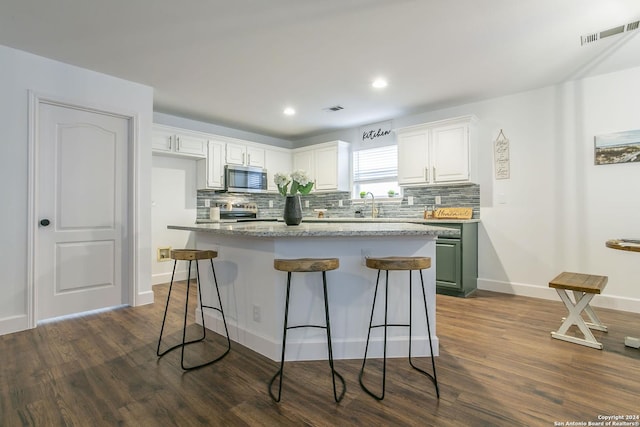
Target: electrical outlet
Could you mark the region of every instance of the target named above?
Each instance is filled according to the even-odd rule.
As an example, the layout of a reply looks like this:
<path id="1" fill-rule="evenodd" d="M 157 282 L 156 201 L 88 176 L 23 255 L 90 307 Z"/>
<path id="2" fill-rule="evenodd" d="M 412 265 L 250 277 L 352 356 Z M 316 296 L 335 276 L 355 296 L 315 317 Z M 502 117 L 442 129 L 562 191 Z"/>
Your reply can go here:
<path id="1" fill-rule="evenodd" d="M 274 207 L 274 203 L 273 200 L 269 200 L 268 204 L 269 208 L 273 208 Z"/>
<path id="2" fill-rule="evenodd" d="M 414 197 L 412 196 L 408 196 L 407 198 L 407 202 L 409 206 L 412 206 L 414 203 Z"/>
<path id="3" fill-rule="evenodd" d="M 310 204 L 308 200 L 305 200 L 304 205 L 305 208 L 309 208 Z"/>
<path id="4" fill-rule="evenodd" d="M 205 199 L 204 202 L 204 206 L 207 208 L 211 207 L 210 206 L 210 199 Z"/>
<path id="5" fill-rule="evenodd" d="M 253 307 L 253 321 L 258 323 L 261 322 L 261 309 L 259 305 L 254 304 Z"/>
<path id="6" fill-rule="evenodd" d="M 338 202 L 338 206 L 341 207 L 343 207 L 343 200 L 339 200 Z"/>
<path id="7" fill-rule="evenodd" d="M 441 196 L 437 195 L 439 196 L 435 196 L 435 203 L 436 205 L 440 205 L 441 203 Z"/>
<path id="8" fill-rule="evenodd" d="M 157 261 L 159 262 L 170 261 L 172 260 L 170 256 L 171 248 L 172 250 L 171 246 L 166 246 L 168 247 L 158 247 L 157 250 Z"/>

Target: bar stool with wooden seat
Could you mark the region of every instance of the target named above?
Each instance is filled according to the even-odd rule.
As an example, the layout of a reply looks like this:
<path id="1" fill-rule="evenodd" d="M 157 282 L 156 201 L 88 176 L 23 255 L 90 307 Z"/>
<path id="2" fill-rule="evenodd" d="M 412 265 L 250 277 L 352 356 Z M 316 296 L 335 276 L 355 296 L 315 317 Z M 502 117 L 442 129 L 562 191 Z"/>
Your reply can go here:
<path id="1" fill-rule="evenodd" d="M 608 278 L 609 277 L 577 273 L 563 272 L 549 282 L 549 287 L 555 288 L 558 294 L 568 310 L 568 314 L 557 331 L 550 334 L 553 338 L 562 340 L 598 349 L 603 349 L 603 344 L 597 341 L 590 329 L 607 332 L 607 328 L 600 320 L 589 304 L 596 294 L 600 294 L 607 284 Z M 585 337 L 583 338 L 577 337 L 565 334 L 572 325 L 576 325 Z M 582 312 L 586 313 L 591 322 L 585 322 L 582 316 Z M 575 304 L 571 299 L 567 291 L 572 291 L 574 295 Z"/>
<path id="2" fill-rule="evenodd" d="M 332 270 L 339 268 L 339 260 L 336 258 L 301 258 L 299 259 L 274 259 L 274 269 L 287 272 L 287 282 L 285 306 L 282 348 L 280 368 L 271 379 L 268 386 L 270 397 L 278 403 L 281 397 L 285 356 L 285 351 L 287 330 L 307 327 L 325 329 L 327 336 L 327 342 L 329 363 L 332 375 L 334 399 L 337 403 L 343 398 L 346 391 L 346 385 L 344 379 L 334 368 L 328 300 L 327 289 L 326 272 Z M 304 325 L 288 326 L 288 317 L 292 272 L 321 272 L 322 276 L 325 316 L 325 325 Z M 272 389 L 273 383 L 278 376 L 280 378 L 277 397 L 273 394 Z M 342 392 L 338 395 L 336 384 L 336 376 L 342 382 Z"/>
<path id="3" fill-rule="evenodd" d="M 437 397 L 439 398 L 439 389 L 437 380 L 435 362 L 431 338 L 430 325 L 422 270 L 431 267 L 431 257 L 388 257 L 376 258 L 366 258 L 366 266 L 378 270 L 369 326 L 363 363 L 359 375 L 359 382 L 364 391 L 378 400 L 383 400 L 385 395 L 386 375 L 387 335 L 387 327 L 409 327 L 409 362 L 411 367 L 431 379 L 435 387 Z M 433 374 L 427 372 L 413 364 L 412 353 L 412 274 L 413 270 L 418 270 L 420 274 L 427 329 Z M 409 324 L 388 323 L 389 271 L 409 271 Z M 371 330 L 380 327 L 384 328 L 383 366 L 382 379 L 382 394 L 375 394 L 364 384 L 363 379 L 367 359 Z M 385 294 L 384 323 L 374 325 L 373 320 L 380 278 L 380 274 L 382 270 L 386 271 Z"/>
<path id="4" fill-rule="evenodd" d="M 181 249 L 171 250 L 170 256 L 174 261 L 172 276 L 166 303 L 160 335 L 157 348 L 157 356 L 161 357 L 175 349 L 181 348 L 181 367 L 185 370 L 191 370 L 212 364 L 220 360 L 229 353 L 231 344 L 220 296 L 215 270 L 212 259 L 217 257 L 217 252 L 212 250 Z M 186 366 L 184 361 L 185 349 L 187 345 L 203 341 L 206 336 L 206 330 L 204 318 L 204 308 L 209 308 L 217 311 L 221 313 L 226 335 L 227 342 L 226 349 L 222 354 L 209 361 L 199 364 L 191 366 Z M 181 342 L 161 352 L 160 349 L 171 296 L 177 262 L 180 260 L 189 261 L 187 277 L 187 284 L 185 302 L 184 318 Z M 196 339 L 186 341 L 187 318 L 190 288 L 191 270 L 192 262 L 195 261 L 197 281 L 197 291 L 201 308 L 202 336 Z M 219 307 L 207 306 L 203 305 L 201 291 L 200 293 L 201 284 L 198 264 L 198 260 L 205 260 L 210 259 Z"/>

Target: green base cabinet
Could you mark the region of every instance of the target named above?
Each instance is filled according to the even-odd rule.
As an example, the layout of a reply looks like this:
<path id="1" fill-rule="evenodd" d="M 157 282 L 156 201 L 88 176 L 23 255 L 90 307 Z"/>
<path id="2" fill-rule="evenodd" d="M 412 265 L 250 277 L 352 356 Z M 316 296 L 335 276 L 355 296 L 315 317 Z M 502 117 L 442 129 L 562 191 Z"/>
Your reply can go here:
<path id="1" fill-rule="evenodd" d="M 438 225 L 459 230 L 460 238 L 438 237 L 436 243 L 436 293 L 441 294 L 464 297 L 474 292 L 477 288 L 478 265 L 477 238 L 477 222 L 471 223 L 439 223 Z"/>

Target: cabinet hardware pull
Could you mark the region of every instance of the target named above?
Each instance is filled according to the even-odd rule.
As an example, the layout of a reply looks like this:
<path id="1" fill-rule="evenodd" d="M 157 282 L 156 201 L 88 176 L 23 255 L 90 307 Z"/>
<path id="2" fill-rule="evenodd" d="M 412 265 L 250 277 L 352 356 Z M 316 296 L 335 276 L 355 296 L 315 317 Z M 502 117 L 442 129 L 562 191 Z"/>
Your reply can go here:
<path id="1" fill-rule="evenodd" d="M 437 167 L 433 166 L 433 181 L 435 182 L 437 180 L 436 177 L 436 168 Z"/>
<path id="2" fill-rule="evenodd" d="M 427 167 L 425 167 L 425 181 L 428 182 L 429 182 L 429 168 Z"/>

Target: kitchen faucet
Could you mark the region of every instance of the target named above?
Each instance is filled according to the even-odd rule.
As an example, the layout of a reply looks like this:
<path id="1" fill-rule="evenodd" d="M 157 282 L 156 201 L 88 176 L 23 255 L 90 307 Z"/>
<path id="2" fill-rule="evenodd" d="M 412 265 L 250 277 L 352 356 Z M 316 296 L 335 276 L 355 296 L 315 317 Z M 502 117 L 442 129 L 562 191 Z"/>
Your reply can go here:
<path id="1" fill-rule="evenodd" d="M 371 218 L 375 218 L 376 214 L 375 203 L 375 197 L 372 192 L 367 192 L 365 196 L 364 206 L 366 209 L 366 196 L 370 194 L 372 198 L 371 214 Z"/>

